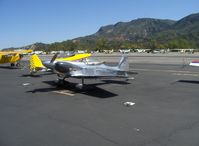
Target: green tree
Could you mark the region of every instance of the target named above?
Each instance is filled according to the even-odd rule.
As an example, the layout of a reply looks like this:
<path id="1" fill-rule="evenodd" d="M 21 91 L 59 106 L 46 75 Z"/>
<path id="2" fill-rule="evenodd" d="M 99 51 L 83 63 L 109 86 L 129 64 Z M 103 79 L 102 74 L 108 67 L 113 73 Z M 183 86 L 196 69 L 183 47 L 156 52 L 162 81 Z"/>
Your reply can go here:
<path id="1" fill-rule="evenodd" d="M 111 48 L 107 40 L 108 39 L 102 38 L 98 40 L 97 39 L 96 46 L 96 50 L 103 51 L 103 50 L 107 50 L 111 49 Z"/>

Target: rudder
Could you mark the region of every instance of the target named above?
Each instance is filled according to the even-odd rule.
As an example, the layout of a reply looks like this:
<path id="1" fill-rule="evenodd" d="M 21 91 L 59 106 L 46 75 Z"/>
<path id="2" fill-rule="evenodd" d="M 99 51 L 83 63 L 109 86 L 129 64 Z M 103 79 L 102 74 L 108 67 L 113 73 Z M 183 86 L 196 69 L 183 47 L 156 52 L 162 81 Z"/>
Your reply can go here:
<path id="1" fill-rule="evenodd" d="M 34 55 L 30 56 L 30 61 L 29 59 L 30 65 L 30 71 L 31 73 L 36 72 L 45 68 L 42 63 L 39 57 L 37 56 L 39 55 L 33 54 Z"/>
<path id="2" fill-rule="evenodd" d="M 128 56 L 122 56 L 122 57 L 118 64 L 118 68 L 123 71 L 129 71 L 129 65 L 128 60 Z"/>

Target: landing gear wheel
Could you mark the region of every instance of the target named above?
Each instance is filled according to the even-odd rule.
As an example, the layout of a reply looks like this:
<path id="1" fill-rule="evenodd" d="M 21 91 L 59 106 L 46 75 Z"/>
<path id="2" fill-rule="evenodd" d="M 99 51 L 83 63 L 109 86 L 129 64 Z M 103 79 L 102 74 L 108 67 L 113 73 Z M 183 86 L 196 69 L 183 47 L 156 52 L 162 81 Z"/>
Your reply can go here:
<path id="1" fill-rule="evenodd" d="M 16 65 L 13 63 L 10 64 L 12 68 L 13 67 Z"/>
<path id="2" fill-rule="evenodd" d="M 90 86 L 85 84 L 78 84 L 74 87 L 78 90 L 83 91 L 88 91 L 94 89 Z"/>
<path id="3" fill-rule="evenodd" d="M 57 79 L 56 82 L 57 86 L 63 86 L 64 84 L 64 79 Z"/>
<path id="4" fill-rule="evenodd" d="M 16 65 L 16 67 L 21 68 L 23 68 L 25 66 L 24 63 L 20 62 L 17 62 Z"/>
<path id="5" fill-rule="evenodd" d="M 21 65 L 22 64 L 18 63 L 17 62 L 16 67 L 21 67 Z"/>
<path id="6" fill-rule="evenodd" d="M 77 84 L 75 87 L 79 90 L 83 90 L 84 89 L 84 85 L 82 84 Z"/>

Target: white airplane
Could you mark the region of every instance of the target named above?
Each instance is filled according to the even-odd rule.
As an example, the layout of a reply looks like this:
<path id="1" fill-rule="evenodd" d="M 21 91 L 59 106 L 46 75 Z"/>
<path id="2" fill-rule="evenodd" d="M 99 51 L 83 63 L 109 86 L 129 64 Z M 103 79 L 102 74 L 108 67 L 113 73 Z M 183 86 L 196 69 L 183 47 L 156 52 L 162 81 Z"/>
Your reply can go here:
<path id="1" fill-rule="evenodd" d="M 120 49 L 119 52 L 124 54 L 125 53 L 130 53 L 131 50 L 129 49 Z"/>

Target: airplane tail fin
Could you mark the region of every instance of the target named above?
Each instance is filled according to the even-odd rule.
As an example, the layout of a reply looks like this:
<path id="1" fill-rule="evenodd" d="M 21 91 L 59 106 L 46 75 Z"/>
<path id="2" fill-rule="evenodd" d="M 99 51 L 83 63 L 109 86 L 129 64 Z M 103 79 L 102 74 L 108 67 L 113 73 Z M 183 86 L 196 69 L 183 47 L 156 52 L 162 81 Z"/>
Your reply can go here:
<path id="1" fill-rule="evenodd" d="M 37 57 L 39 56 L 35 54 L 31 56 L 30 57 L 30 61 L 29 59 L 30 63 L 30 67 L 29 65 L 30 69 L 30 72 L 33 73 L 34 73 L 45 68 L 42 63 L 39 57 Z"/>
<path id="2" fill-rule="evenodd" d="M 122 56 L 122 57 L 118 64 L 118 68 L 123 71 L 129 71 L 129 67 L 128 58 L 125 54 L 125 56 Z"/>

